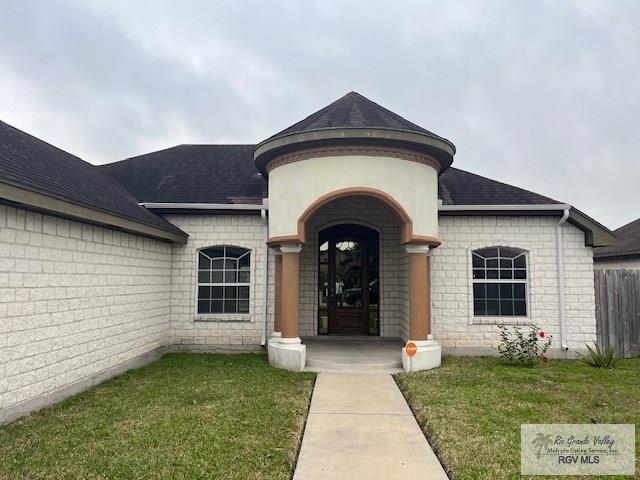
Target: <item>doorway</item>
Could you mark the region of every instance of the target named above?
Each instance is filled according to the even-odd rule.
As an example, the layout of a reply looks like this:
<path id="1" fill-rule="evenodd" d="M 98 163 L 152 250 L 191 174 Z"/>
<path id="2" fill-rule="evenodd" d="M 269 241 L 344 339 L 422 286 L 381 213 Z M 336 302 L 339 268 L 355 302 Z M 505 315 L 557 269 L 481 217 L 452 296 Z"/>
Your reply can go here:
<path id="1" fill-rule="evenodd" d="M 318 334 L 351 335 L 379 335 L 379 240 L 378 233 L 370 228 L 354 224 L 341 224 L 322 230 L 319 234 L 318 269 Z"/>

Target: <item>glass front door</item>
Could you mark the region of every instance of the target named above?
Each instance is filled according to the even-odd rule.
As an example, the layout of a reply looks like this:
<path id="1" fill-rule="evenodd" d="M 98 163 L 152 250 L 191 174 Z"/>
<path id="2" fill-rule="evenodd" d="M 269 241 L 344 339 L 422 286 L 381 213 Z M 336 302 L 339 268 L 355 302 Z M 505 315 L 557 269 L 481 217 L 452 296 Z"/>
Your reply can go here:
<path id="1" fill-rule="evenodd" d="M 379 335 L 379 283 L 378 272 L 379 268 L 378 235 L 374 230 L 358 225 L 340 225 L 323 230 L 319 235 L 318 322 L 318 334 L 350 334 Z"/>

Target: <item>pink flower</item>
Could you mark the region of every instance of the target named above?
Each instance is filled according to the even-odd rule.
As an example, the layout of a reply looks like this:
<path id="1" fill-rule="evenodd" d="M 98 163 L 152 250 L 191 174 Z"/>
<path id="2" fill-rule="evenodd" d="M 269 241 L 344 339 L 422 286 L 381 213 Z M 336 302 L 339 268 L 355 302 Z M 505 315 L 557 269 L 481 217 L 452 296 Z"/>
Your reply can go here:
<path id="1" fill-rule="evenodd" d="M 544 331 L 540 331 L 539 334 L 540 338 L 544 338 L 545 337 L 545 333 Z"/>

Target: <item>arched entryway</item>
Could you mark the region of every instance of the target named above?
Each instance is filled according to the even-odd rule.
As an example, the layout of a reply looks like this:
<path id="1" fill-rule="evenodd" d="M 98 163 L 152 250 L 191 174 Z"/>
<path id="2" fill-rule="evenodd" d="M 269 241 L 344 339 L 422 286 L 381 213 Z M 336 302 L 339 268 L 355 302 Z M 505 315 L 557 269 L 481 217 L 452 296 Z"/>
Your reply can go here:
<path id="1" fill-rule="evenodd" d="M 326 339 L 326 335 L 343 335 L 378 336 L 390 338 L 404 337 L 403 332 L 408 333 L 408 319 L 405 307 L 408 297 L 405 246 L 401 243 L 402 225 L 395 213 L 379 200 L 363 196 L 353 196 L 333 200 L 320 208 L 306 222 L 306 243 L 302 246 L 300 254 L 300 290 L 299 333 L 301 337 L 321 336 Z M 370 287 L 378 297 L 377 312 L 377 324 L 365 329 L 349 332 L 339 328 L 328 331 L 328 312 L 322 312 L 324 289 L 327 274 L 323 275 L 321 262 L 328 262 L 328 258 L 322 259 L 322 245 L 326 240 L 324 233 L 341 233 L 340 225 L 354 225 L 362 227 L 361 231 L 377 234 L 378 281 Z M 354 286 L 345 286 L 345 289 L 358 288 Z M 353 292 L 349 295 L 353 300 Z"/>
<path id="2" fill-rule="evenodd" d="M 376 336 L 380 334 L 379 312 L 380 294 L 379 263 L 379 236 L 377 231 L 362 225 L 352 224 L 339 224 L 321 230 L 318 234 L 318 250 L 317 255 L 318 265 L 317 326 L 319 335 L 372 335 Z"/>
<path id="3" fill-rule="evenodd" d="M 290 198 L 286 205 L 295 207 L 300 213 L 295 224 L 290 217 L 283 218 L 282 201 L 270 206 L 270 243 L 280 254 L 276 261 L 276 290 L 275 341 L 270 344 L 270 360 L 274 365 L 299 370 L 306 365 L 306 348 L 300 337 L 327 338 L 327 334 L 338 336 L 380 336 L 390 340 L 396 338 L 412 341 L 417 347 L 417 353 L 407 368 L 430 368 L 440 361 L 440 347 L 430 337 L 430 290 L 429 249 L 438 245 L 437 226 L 430 217 L 434 212 L 425 204 L 429 214 L 422 210 L 415 212 L 421 220 L 417 222 L 408 212 L 417 207 L 419 192 L 402 202 L 402 191 L 390 192 L 369 186 L 355 186 L 330 191 L 310 200 Z M 372 313 L 368 311 L 369 280 L 362 277 L 351 285 L 345 285 L 340 272 L 328 270 L 329 255 L 324 279 L 319 279 L 318 258 L 322 244 L 319 235 L 325 229 L 343 224 L 366 225 L 379 230 L 380 279 L 378 297 L 381 301 Z M 339 242 L 356 243 L 354 239 L 342 236 L 333 241 L 332 255 L 342 255 L 345 262 L 351 262 L 351 271 L 357 271 L 351 251 L 346 257 L 336 246 Z M 306 186 L 313 185 L 314 178 Z M 323 293 L 326 304 L 322 304 Z"/>

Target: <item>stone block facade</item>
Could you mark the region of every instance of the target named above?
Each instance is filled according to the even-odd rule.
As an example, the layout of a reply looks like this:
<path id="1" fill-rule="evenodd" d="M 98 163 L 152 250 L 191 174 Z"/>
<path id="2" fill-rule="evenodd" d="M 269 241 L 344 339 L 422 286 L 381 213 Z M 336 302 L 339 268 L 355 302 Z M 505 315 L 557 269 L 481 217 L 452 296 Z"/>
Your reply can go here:
<path id="1" fill-rule="evenodd" d="M 186 245 L 173 245 L 171 278 L 172 278 L 170 343 L 178 350 L 205 351 L 237 351 L 260 350 L 263 339 L 263 322 L 265 311 L 264 278 L 267 232 L 267 228 L 260 215 L 167 215 L 166 219 L 190 235 Z M 249 314 L 217 314 L 201 316 L 196 314 L 196 278 L 198 250 L 219 245 L 235 246 L 249 249 L 251 253 L 250 282 Z M 274 253 L 269 248 L 269 286 L 268 297 L 273 299 Z M 273 331 L 273 305 L 269 304 L 267 311 L 268 332 Z"/>
<path id="2" fill-rule="evenodd" d="M 478 349 L 494 349 L 499 340 L 497 324 L 501 323 L 519 325 L 533 323 L 554 336 L 552 348 L 560 348 L 560 314 L 556 238 L 557 218 L 545 217 L 507 217 L 458 216 L 440 218 L 438 231 L 443 244 L 432 251 L 432 287 L 433 335 L 450 352 L 472 352 Z M 471 257 L 472 250 L 491 246 L 504 246 L 520 248 L 528 252 L 529 301 L 528 318 L 495 317 L 473 317 L 473 303 Z M 562 225 L 565 263 L 567 339 L 570 349 L 584 349 L 584 343 L 593 343 L 596 339 L 594 282 L 592 249 L 585 246 L 584 232 L 569 224 Z"/>
<path id="3" fill-rule="evenodd" d="M 131 360 L 165 347 L 168 342 L 171 284 L 171 244 L 109 229 L 0 205 L 0 420 L 25 402 L 55 393 L 109 371 L 116 371 Z"/>
<path id="4" fill-rule="evenodd" d="M 266 247 L 267 227 L 260 215 L 166 215 L 167 219 L 190 235 L 187 244 L 172 244 L 114 230 L 0 205 L 0 423 L 17 411 L 28 411 L 38 398 L 61 398 L 132 366 L 132 362 L 169 349 L 197 351 L 263 351 L 261 344 L 273 329 L 274 267 L 274 252 Z M 461 217 L 440 217 L 439 234 L 443 244 L 432 251 L 432 328 L 434 337 L 448 352 L 461 353 L 493 349 L 498 341 L 497 323 L 535 323 L 554 336 L 554 347 L 559 347 L 559 308 L 556 233 L 557 217 Z M 372 199 L 343 199 L 326 204 L 307 224 L 307 240 L 301 252 L 300 335 L 316 336 L 318 280 L 317 263 L 318 231 L 339 223 L 355 223 L 371 227 L 380 233 L 380 323 L 382 336 L 408 338 L 408 256 L 400 241 L 400 227 L 393 213 Z M 527 319 L 472 317 L 471 250 L 491 246 L 519 247 L 529 253 L 529 315 Z M 198 249 L 219 245 L 239 246 L 251 250 L 250 310 L 248 314 L 199 316 L 196 312 L 196 279 Z M 565 256 L 567 330 L 570 349 L 579 349 L 596 339 L 592 250 L 584 245 L 584 233 L 570 224 L 562 226 Z M 267 277 L 268 288 L 265 296 L 265 260 L 268 260 Z"/>

